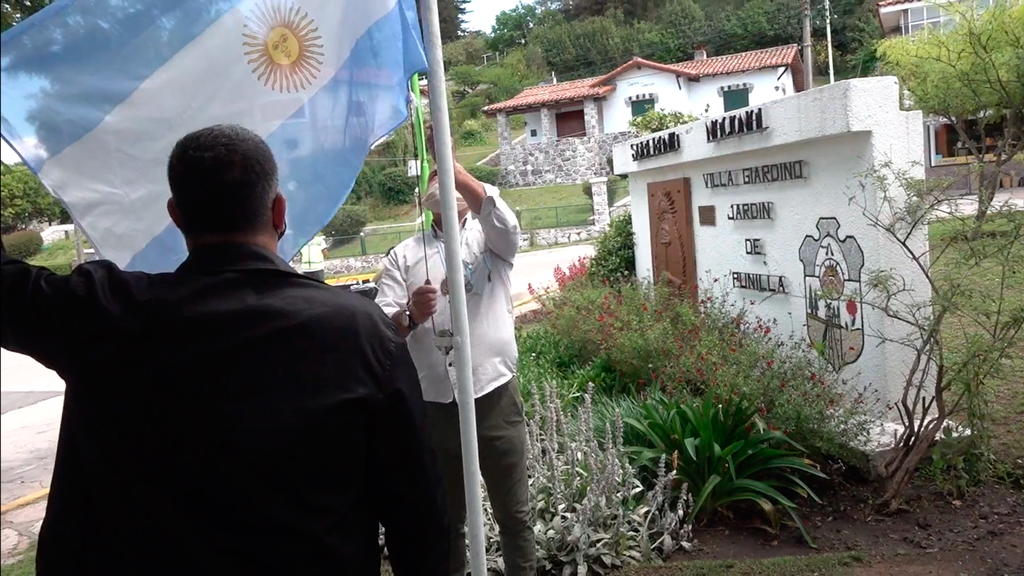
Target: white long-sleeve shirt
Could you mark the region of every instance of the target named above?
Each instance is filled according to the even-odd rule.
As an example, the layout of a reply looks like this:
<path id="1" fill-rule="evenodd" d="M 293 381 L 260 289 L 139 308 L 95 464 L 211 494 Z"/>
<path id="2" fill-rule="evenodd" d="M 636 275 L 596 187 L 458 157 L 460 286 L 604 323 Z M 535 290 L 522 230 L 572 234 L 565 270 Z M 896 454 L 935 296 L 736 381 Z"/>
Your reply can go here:
<path id="1" fill-rule="evenodd" d="M 514 314 L 511 289 L 511 273 L 519 242 L 519 224 L 514 213 L 500 196 L 497 188 L 485 184 L 486 195 L 479 215 L 467 217 L 460 233 L 463 268 L 467 282 L 467 299 L 475 397 L 480 397 L 509 381 L 516 373 L 518 357 L 514 328 Z M 428 266 L 431 283 L 439 288 L 446 277 L 443 235 L 434 230 L 410 238 L 397 245 L 385 260 L 376 301 L 389 317 L 406 307 L 412 292 L 426 282 Z M 409 349 L 417 368 L 425 401 L 446 403 L 455 399 L 454 352 L 446 355 L 435 346 L 434 331 L 452 330 L 449 298 L 439 293 L 437 314 L 423 325 L 412 331 L 408 338 Z"/>

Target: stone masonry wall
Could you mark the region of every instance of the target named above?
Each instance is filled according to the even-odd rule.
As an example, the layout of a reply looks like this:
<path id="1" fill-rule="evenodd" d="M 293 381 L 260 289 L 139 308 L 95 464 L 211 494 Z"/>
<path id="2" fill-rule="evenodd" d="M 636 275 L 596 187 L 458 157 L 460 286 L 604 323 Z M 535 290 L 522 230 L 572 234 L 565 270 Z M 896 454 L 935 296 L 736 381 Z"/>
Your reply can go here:
<path id="1" fill-rule="evenodd" d="M 553 246 L 596 239 L 604 231 L 592 226 L 573 227 L 531 230 L 520 232 L 520 248 Z"/>
<path id="2" fill-rule="evenodd" d="M 371 271 L 375 271 L 379 268 L 384 257 L 383 254 L 331 259 L 325 262 L 325 274 L 327 277 L 343 275 L 349 275 Z M 293 267 L 298 271 L 298 260 L 292 262 Z"/>
<path id="3" fill-rule="evenodd" d="M 578 183 L 597 177 L 607 176 L 612 173 L 608 161 L 613 145 L 631 138 L 631 133 L 620 133 L 604 134 L 594 137 L 568 138 L 529 144 L 525 143 L 515 144 L 500 151 L 501 167 L 499 187 L 516 188 Z"/>

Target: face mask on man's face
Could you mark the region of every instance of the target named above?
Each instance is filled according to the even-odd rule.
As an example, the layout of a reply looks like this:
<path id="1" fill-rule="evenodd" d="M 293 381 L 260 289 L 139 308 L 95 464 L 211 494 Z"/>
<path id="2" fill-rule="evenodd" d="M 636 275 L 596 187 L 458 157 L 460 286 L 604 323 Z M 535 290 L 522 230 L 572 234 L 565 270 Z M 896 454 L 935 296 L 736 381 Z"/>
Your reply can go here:
<path id="1" fill-rule="evenodd" d="M 430 210 L 436 215 L 441 214 L 441 202 L 440 198 L 439 185 L 438 181 L 435 179 L 430 182 L 426 196 L 423 197 L 422 204 L 424 208 Z M 456 193 L 456 211 L 460 213 L 469 208 L 465 200 L 460 194 Z"/>

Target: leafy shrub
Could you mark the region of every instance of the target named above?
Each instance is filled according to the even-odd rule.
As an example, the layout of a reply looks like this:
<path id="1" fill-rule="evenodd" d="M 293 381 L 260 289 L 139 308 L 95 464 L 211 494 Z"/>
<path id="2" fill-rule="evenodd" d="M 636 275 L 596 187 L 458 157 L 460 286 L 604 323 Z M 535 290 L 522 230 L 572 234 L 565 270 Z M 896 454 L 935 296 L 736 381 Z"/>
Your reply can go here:
<path id="1" fill-rule="evenodd" d="M 558 398 L 566 408 L 576 404 L 591 384 L 600 392 L 598 399 L 605 399 L 611 391 L 626 390 L 629 386 L 620 381 L 616 373 L 606 362 L 597 361 L 580 363 L 578 351 L 566 346 L 564 341 L 555 334 L 549 326 L 540 325 L 517 331 L 518 348 L 521 360 L 517 376 L 524 401 L 529 404 L 535 391 L 546 386 L 556 388 Z M 596 431 L 603 432 L 603 421 Z"/>
<path id="2" fill-rule="evenodd" d="M 388 205 L 404 205 L 413 202 L 415 198 L 414 193 L 417 183 L 415 179 L 408 176 L 406 167 L 392 167 L 382 170 L 378 178 L 375 196 Z"/>
<path id="3" fill-rule="evenodd" d="M 342 206 L 332 218 L 322 232 L 327 238 L 334 239 L 341 239 L 347 237 L 355 236 L 359 234 L 368 221 L 368 211 L 364 206 L 354 205 L 352 206 Z"/>
<path id="4" fill-rule="evenodd" d="M 37 255 L 42 251 L 43 245 L 43 240 L 39 232 L 28 230 L 23 231 L 17 231 L 3 237 L 3 243 L 9 256 L 23 260 L 27 260 Z"/>
<path id="5" fill-rule="evenodd" d="M 621 419 L 605 427 L 602 443 L 594 432 L 591 391 L 584 393 L 582 402 L 575 410 L 563 412 L 554 387 L 542 387 L 532 398 L 527 426 L 528 437 L 527 456 L 531 504 L 534 508 L 538 574 L 605 574 L 620 567 L 665 559 L 679 548 L 691 549 L 691 526 L 685 521 L 690 501 L 685 485 L 679 498 L 672 498 L 672 475 L 663 469 L 653 488 L 645 494 L 624 454 L 621 438 L 623 426 Z M 491 520 L 488 524 L 488 558 L 496 563 L 500 557 L 496 524 Z"/>
<path id="6" fill-rule="evenodd" d="M 386 205 L 402 205 L 411 203 L 414 199 L 414 193 L 417 183 L 415 179 L 408 177 L 406 166 L 384 166 L 374 163 L 367 162 L 357 177 L 353 187 L 351 195 L 352 201 L 359 202 L 379 202 Z"/>
<path id="7" fill-rule="evenodd" d="M 699 120 L 698 116 L 689 113 L 678 111 L 668 111 L 663 109 L 659 110 L 653 110 L 639 116 L 632 118 L 629 124 L 630 129 L 643 134 L 650 134 L 693 122 Z"/>
<path id="8" fill-rule="evenodd" d="M 495 130 L 495 125 L 489 120 L 482 118 L 470 118 L 461 123 L 458 133 L 458 144 L 465 146 L 482 146 L 488 144 L 488 135 Z"/>
<path id="9" fill-rule="evenodd" d="M 602 381 L 616 383 L 615 388 L 600 391 L 611 394 L 637 394 L 653 387 L 679 398 L 712 396 L 721 399 L 738 394 L 754 402 L 766 423 L 788 432 L 795 441 L 813 449 L 818 454 L 852 459 L 858 455 L 851 447 L 862 445 L 867 436 L 868 414 L 875 408 L 864 393 L 850 393 L 818 354 L 799 338 L 780 336 L 775 323 L 767 323 L 753 315 L 747 307 L 732 303 L 726 290 L 713 278 L 700 292 L 697 306 L 665 286 L 644 287 L 637 284 L 608 285 L 592 278 L 579 278 L 541 299 L 546 315 L 542 323 L 559 338 L 564 348 L 578 353 L 580 365 L 599 363 L 616 376 Z"/>
<path id="10" fill-rule="evenodd" d="M 727 398 L 720 404 L 709 397 L 702 402 L 682 403 L 663 397 L 645 402 L 641 416 L 625 418 L 626 425 L 641 433 L 644 440 L 640 445 L 625 448 L 636 456 L 636 463 L 652 471 L 667 457 L 671 458 L 672 470 L 696 495 L 688 519 L 691 523 L 698 516 L 726 510 L 740 503 L 756 503 L 777 531 L 780 521 L 777 508 L 783 507 L 812 547 L 813 541 L 796 512 L 797 506 L 782 491 L 821 501 L 798 475 L 804 474 L 825 478 L 812 462 L 801 455 L 806 451 L 781 432 L 769 429 L 757 416 L 757 410 L 740 397 Z"/>
<path id="11" fill-rule="evenodd" d="M 465 167 L 466 170 L 479 181 L 487 184 L 496 185 L 500 174 L 500 169 L 493 167 L 480 164 L 474 164 Z"/>
<path id="12" fill-rule="evenodd" d="M 608 229 L 600 236 L 595 244 L 595 252 L 589 263 L 589 273 L 592 278 L 611 283 L 618 283 L 635 277 L 635 249 L 631 215 L 626 213 L 612 219 Z"/>

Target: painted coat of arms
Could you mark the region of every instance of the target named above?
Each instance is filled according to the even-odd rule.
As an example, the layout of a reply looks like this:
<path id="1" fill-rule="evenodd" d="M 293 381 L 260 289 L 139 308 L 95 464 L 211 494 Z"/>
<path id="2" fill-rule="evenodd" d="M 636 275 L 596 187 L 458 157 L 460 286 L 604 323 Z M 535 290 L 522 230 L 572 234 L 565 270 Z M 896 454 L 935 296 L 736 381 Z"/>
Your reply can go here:
<path id="1" fill-rule="evenodd" d="M 864 325 L 861 280 L 864 258 L 863 252 L 856 238 L 851 236 L 840 237 L 839 233 L 840 223 L 836 218 L 820 218 L 817 223 L 818 237 L 806 236 L 799 249 L 799 256 L 803 266 L 807 333 L 810 340 L 836 371 L 859 360 L 864 348 Z"/>

